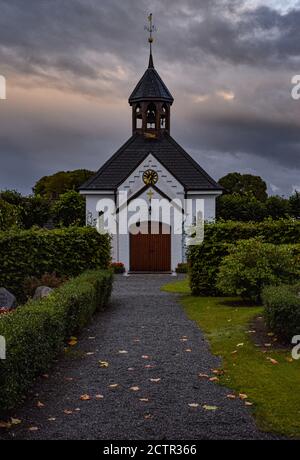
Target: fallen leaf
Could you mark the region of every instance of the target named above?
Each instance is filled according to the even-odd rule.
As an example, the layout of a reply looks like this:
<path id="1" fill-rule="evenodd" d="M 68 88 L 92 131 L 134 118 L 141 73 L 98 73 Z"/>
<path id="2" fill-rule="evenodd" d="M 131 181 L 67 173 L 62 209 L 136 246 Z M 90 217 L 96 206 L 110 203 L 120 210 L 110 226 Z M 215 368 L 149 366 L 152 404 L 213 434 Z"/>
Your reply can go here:
<path id="1" fill-rule="evenodd" d="M 289 357 L 287 357 L 285 358 L 287 362 L 292 363 L 293 362 L 293 358 Z"/>
<path id="2" fill-rule="evenodd" d="M 80 412 L 82 410 L 80 408 L 76 408 L 75 410 L 76 412 Z"/>
<path id="3" fill-rule="evenodd" d="M 248 401 L 246 401 L 245 404 L 247 406 L 253 406 L 253 403 L 252 403 Z"/>
<path id="4" fill-rule="evenodd" d="M 209 381 L 214 382 L 218 382 L 219 380 L 219 378 L 217 377 L 213 377 L 209 378 Z"/>
<path id="5" fill-rule="evenodd" d="M 89 340 L 95 340 L 95 337 L 88 337 Z"/>
<path id="6" fill-rule="evenodd" d="M 218 375 L 222 375 L 224 374 L 224 370 L 220 369 L 213 369 L 212 372 L 213 374 Z"/>
<path id="7" fill-rule="evenodd" d="M 70 410 L 65 409 L 63 412 L 65 413 L 63 414 L 70 415 L 74 413 L 72 412 L 74 411 Z"/>
<path id="8" fill-rule="evenodd" d="M 14 425 L 18 425 L 22 423 L 22 420 L 16 418 L 12 418 L 11 416 L 11 424 Z"/>
<path id="9" fill-rule="evenodd" d="M 140 398 L 139 401 L 144 402 L 149 402 L 149 399 L 147 398 Z"/>
<path id="10" fill-rule="evenodd" d="M 154 365 L 145 365 L 144 367 L 147 369 L 151 369 L 155 367 Z"/>
<path id="11" fill-rule="evenodd" d="M 266 347 L 270 347 L 273 345 L 270 343 L 265 343 L 264 346 Z"/>
<path id="12" fill-rule="evenodd" d="M 180 341 L 182 342 L 186 342 L 189 340 L 186 338 L 181 338 Z"/>
<path id="13" fill-rule="evenodd" d="M 198 376 L 199 378 L 203 378 L 208 379 L 209 377 L 209 375 L 203 373 L 199 373 Z"/>
<path id="14" fill-rule="evenodd" d="M 268 357 L 269 358 L 265 358 L 272 363 L 274 365 L 280 364 L 278 362 L 278 361 L 272 358 Z"/>
<path id="15" fill-rule="evenodd" d="M 238 342 L 237 347 L 243 347 L 244 345 L 244 343 L 239 343 Z"/>
<path id="16" fill-rule="evenodd" d="M 46 407 L 45 406 L 45 404 L 39 401 L 37 403 L 37 407 L 40 408 Z"/>
<path id="17" fill-rule="evenodd" d="M 244 400 L 248 398 L 249 397 L 245 394 L 241 393 L 239 393 L 239 398 L 242 400 Z"/>
<path id="18" fill-rule="evenodd" d="M 87 352 L 86 355 L 89 356 L 96 354 L 94 353 L 96 352 Z"/>
<path id="19" fill-rule="evenodd" d="M 134 386 L 130 388 L 130 390 L 136 392 L 140 390 L 141 389 L 137 386 Z"/>
<path id="20" fill-rule="evenodd" d="M 80 396 L 80 400 L 85 401 L 87 401 L 91 399 L 91 397 L 87 394 L 83 394 L 85 395 Z"/>
<path id="21" fill-rule="evenodd" d="M 192 352 L 192 349 L 188 348 L 190 349 L 186 349 L 185 352 Z"/>
<path id="22" fill-rule="evenodd" d="M 154 417 L 150 414 L 145 414 L 144 417 L 145 420 L 148 420 L 153 418 Z"/>
<path id="23" fill-rule="evenodd" d="M 99 366 L 102 368 L 107 368 L 109 367 L 109 363 L 106 361 L 99 361 Z"/>
<path id="24" fill-rule="evenodd" d="M 231 400 L 236 399 L 236 395 L 232 394 L 228 394 L 226 397 L 229 399 L 233 399 Z"/>
<path id="25" fill-rule="evenodd" d="M 50 417 L 49 419 L 48 417 L 48 421 L 56 421 L 56 418 L 54 417 Z"/>
<path id="26" fill-rule="evenodd" d="M 39 428 L 34 426 L 30 427 L 27 429 L 32 432 L 35 432 L 39 430 Z"/>
<path id="27" fill-rule="evenodd" d="M 111 384 L 110 383 L 109 388 L 114 389 L 120 386 L 118 385 L 120 384 Z"/>
<path id="28" fill-rule="evenodd" d="M 196 408 L 200 406 L 199 405 L 198 403 L 189 403 L 188 406 L 192 408 Z"/>
<path id="29" fill-rule="evenodd" d="M 256 332 L 256 330 L 248 330 L 247 332 L 251 334 L 257 333 Z"/>
<path id="30" fill-rule="evenodd" d="M 74 380 L 72 377 L 66 377 L 63 379 L 70 382 Z"/>
<path id="31" fill-rule="evenodd" d="M 149 380 L 151 381 L 149 382 L 155 383 L 159 383 L 161 380 L 161 378 L 155 378 L 157 379 L 153 378 Z"/>
<path id="32" fill-rule="evenodd" d="M 68 343 L 69 346 L 73 346 L 77 345 L 78 341 L 76 340 L 70 340 Z"/>
<path id="33" fill-rule="evenodd" d="M 47 374 L 43 374 L 42 376 L 44 379 L 48 379 L 49 377 L 49 375 Z"/>
<path id="34" fill-rule="evenodd" d="M 98 394 L 94 397 L 98 400 L 100 400 L 104 398 L 104 396 L 100 394 Z"/>
<path id="35" fill-rule="evenodd" d="M 4 428 L 7 429 L 11 428 L 11 423 L 9 422 L 0 421 L 0 428 Z"/>
<path id="36" fill-rule="evenodd" d="M 128 368 L 128 371 L 134 371 L 136 369 L 132 368 Z"/>
<path id="37" fill-rule="evenodd" d="M 147 355 L 142 355 L 142 359 L 149 359 L 151 358 Z"/>
<path id="38" fill-rule="evenodd" d="M 273 337 L 275 334 L 271 332 L 267 334 L 268 336 Z"/>
<path id="39" fill-rule="evenodd" d="M 230 353 L 232 354 L 237 354 L 238 352 L 239 351 L 235 350 Z"/>
<path id="40" fill-rule="evenodd" d="M 119 350 L 119 352 L 117 353 L 122 354 L 128 354 L 128 351 L 124 350 Z"/>
<path id="41" fill-rule="evenodd" d="M 205 405 L 201 406 L 204 407 L 202 408 L 208 411 L 214 411 L 218 409 L 218 407 L 216 406 Z"/>

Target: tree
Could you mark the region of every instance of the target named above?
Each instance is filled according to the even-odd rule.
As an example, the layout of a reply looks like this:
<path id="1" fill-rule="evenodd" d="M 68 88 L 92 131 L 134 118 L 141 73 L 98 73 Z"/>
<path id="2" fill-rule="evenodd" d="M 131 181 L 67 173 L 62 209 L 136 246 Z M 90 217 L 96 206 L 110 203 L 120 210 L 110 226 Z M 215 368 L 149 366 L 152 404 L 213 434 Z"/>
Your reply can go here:
<path id="1" fill-rule="evenodd" d="M 71 190 L 61 195 L 57 201 L 55 201 L 52 207 L 52 211 L 53 219 L 56 224 L 61 226 L 68 227 L 73 225 L 84 226 L 85 224 L 85 198 L 77 192 L 73 190 Z"/>
<path id="2" fill-rule="evenodd" d="M 219 184 L 225 189 L 225 193 L 231 194 L 236 193 L 236 194 L 245 195 L 251 192 L 257 200 L 263 202 L 268 198 L 267 191 L 267 184 L 260 176 L 256 176 L 248 174 L 243 175 L 239 173 L 235 172 L 234 173 L 230 173 L 223 177 L 219 180 Z"/>
<path id="3" fill-rule="evenodd" d="M 272 196 L 267 199 L 265 203 L 266 213 L 266 217 L 270 217 L 273 219 L 279 219 L 288 217 L 290 213 L 290 207 L 289 200 L 279 196 Z"/>
<path id="4" fill-rule="evenodd" d="M 226 220 L 245 221 L 262 221 L 265 217 L 265 204 L 258 200 L 254 195 L 250 193 L 246 193 L 245 195 L 241 195 L 237 193 L 231 194 L 226 194 L 222 196 L 217 199 L 217 218 Z"/>
<path id="5" fill-rule="evenodd" d="M 297 219 L 300 219 L 300 192 L 296 191 L 295 192 L 289 199 L 290 211 L 291 216 L 292 216 Z"/>
<path id="6" fill-rule="evenodd" d="M 0 198 L 0 230 L 2 231 L 9 230 L 9 229 L 14 227 L 18 227 L 20 223 L 20 218 L 19 211 L 18 207 L 11 204 Z"/>
<path id="7" fill-rule="evenodd" d="M 8 204 L 15 207 L 15 210 L 18 214 L 18 224 L 23 228 L 28 229 L 34 226 L 38 226 L 42 227 L 46 224 L 50 217 L 50 204 L 48 200 L 40 196 L 35 196 L 31 195 L 27 197 L 23 196 L 18 192 L 14 190 L 5 190 L 0 193 L 0 198 Z"/>
<path id="8" fill-rule="evenodd" d="M 58 199 L 60 195 L 65 193 L 70 190 L 78 191 L 80 186 L 92 176 L 94 172 L 86 170 L 74 170 L 76 171 L 60 172 L 50 176 L 46 176 L 40 179 L 35 185 L 33 189 L 35 195 L 39 195 L 48 199 L 53 200 Z"/>

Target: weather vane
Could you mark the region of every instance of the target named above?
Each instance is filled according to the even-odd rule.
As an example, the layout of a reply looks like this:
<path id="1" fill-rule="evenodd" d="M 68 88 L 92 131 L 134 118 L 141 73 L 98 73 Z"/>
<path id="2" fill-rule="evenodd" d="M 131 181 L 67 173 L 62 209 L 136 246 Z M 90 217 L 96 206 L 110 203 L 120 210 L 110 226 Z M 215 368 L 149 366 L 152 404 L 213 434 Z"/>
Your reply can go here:
<path id="1" fill-rule="evenodd" d="M 154 40 L 153 36 L 153 32 L 156 32 L 157 30 L 157 29 L 153 23 L 153 14 L 151 13 L 148 17 L 149 25 L 147 25 L 145 26 L 145 30 L 149 32 L 149 36 L 148 41 L 150 45 L 150 51 L 152 54 L 152 44 Z"/>

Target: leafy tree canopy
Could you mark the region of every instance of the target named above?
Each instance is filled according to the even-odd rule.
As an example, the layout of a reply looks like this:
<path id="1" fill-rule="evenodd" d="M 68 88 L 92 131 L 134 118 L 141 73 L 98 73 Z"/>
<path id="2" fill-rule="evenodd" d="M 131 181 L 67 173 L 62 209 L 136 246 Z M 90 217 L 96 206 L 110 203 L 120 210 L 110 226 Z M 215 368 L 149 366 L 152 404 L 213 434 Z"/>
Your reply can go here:
<path id="1" fill-rule="evenodd" d="M 33 189 L 35 195 L 39 195 L 51 200 L 55 200 L 61 195 L 65 193 L 70 190 L 78 191 L 79 187 L 93 175 L 94 175 L 94 172 L 83 169 L 71 171 L 66 172 L 62 171 L 50 176 L 46 176 L 40 179 L 35 185 Z"/>
<path id="2" fill-rule="evenodd" d="M 226 175 L 219 180 L 219 184 L 225 189 L 226 193 L 232 194 L 234 193 L 242 195 L 252 193 L 256 199 L 263 202 L 267 199 L 267 185 L 265 181 L 259 176 L 255 176 L 250 174 L 242 174 L 235 172 Z"/>

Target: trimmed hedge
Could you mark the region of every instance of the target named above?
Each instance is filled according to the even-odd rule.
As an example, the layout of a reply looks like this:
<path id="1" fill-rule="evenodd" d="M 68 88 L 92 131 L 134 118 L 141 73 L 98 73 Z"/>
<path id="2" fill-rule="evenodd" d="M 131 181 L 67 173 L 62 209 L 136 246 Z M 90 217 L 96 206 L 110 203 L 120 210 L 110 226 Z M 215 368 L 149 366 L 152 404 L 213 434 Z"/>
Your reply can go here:
<path id="1" fill-rule="evenodd" d="M 189 252 L 190 270 L 190 282 L 193 295 L 216 295 L 220 294 L 216 286 L 216 282 L 219 266 L 224 256 L 228 255 L 230 243 L 235 243 L 240 240 L 258 237 L 262 237 L 265 242 L 277 244 L 297 244 L 300 240 L 300 221 L 296 221 L 291 219 L 283 220 L 269 220 L 259 223 L 248 223 L 228 221 L 205 225 L 205 237 L 202 245 L 191 247 Z"/>
<path id="2" fill-rule="evenodd" d="M 0 258 L 1 262 L 0 279 L 0 287 L 5 287 L 23 301 L 23 283 L 26 278 L 32 276 L 39 277 L 46 273 L 56 272 L 59 276 L 76 276 L 88 269 L 103 269 L 108 268 L 110 261 L 110 240 L 108 236 L 99 234 L 95 229 L 86 227 L 82 228 L 72 227 L 67 229 L 49 230 L 37 230 L 0 232 Z"/>
<path id="3" fill-rule="evenodd" d="M 106 305 L 111 294 L 113 276 L 111 271 L 89 271 L 71 280 L 56 290 L 48 297 L 36 302 L 32 301 L 25 305 L 16 309 L 13 313 L 0 316 L 0 335 L 5 336 L 7 350 L 6 351 L 7 359 L 0 362 L 0 409 L 9 409 L 15 406 L 24 396 L 26 392 L 37 376 L 46 371 L 62 349 L 67 338 L 77 333 L 88 323 L 95 311 L 103 309 Z"/>
<path id="4" fill-rule="evenodd" d="M 291 343 L 291 340 L 294 335 L 300 335 L 300 284 L 292 286 L 288 285 L 283 285 L 275 287 L 266 287 L 263 292 L 263 301 L 265 308 L 264 314 L 268 325 L 274 332 L 287 342 Z"/>

